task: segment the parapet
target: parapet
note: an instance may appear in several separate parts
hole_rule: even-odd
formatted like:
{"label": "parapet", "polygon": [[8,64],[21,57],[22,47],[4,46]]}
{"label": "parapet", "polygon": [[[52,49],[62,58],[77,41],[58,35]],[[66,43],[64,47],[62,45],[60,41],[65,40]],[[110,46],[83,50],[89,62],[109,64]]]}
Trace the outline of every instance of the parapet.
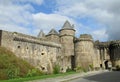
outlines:
{"label": "parapet", "polygon": [[89,34],[81,34],[79,38],[75,40],[78,41],[92,41],[93,43],[93,39],[91,35]]}
{"label": "parapet", "polygon": [[93,39],[91,35],[89,34],[81,34],[80,37],[80,39]]}
{"label": "parapet", "polygon": [[94,45],[95,43],[95,47],[96,46],[99,48],[109,48],[111,42],[110,41],[106,42],[103,42],[95,41]]}
{"label": "parapet", "polygon": [[37,38],[37,37],[25,35],[20,33],[18,33],[14,35],[14,39],[15,41],[19,41],[26,42],[39,44],[48,46],[57,47],[61,47],[61,44],[56,43],[45,40]]}
{"label": "parapet", "polygon": [[111,41],[110,47],[120,47],[120,40],[114,40],[116,41]]}

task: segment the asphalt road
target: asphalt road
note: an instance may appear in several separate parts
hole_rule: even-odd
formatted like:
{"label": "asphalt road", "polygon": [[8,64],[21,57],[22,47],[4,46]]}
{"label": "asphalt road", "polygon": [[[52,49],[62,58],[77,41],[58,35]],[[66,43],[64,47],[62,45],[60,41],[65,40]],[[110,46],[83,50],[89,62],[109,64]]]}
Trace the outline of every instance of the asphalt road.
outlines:
{"label": "asphalt road", "polygon": [[108,72],[95,75],[83,77],[75,79],[70,81],[65,81],[68,82],[120,82],[120,71],[116,71],[112,72]]}

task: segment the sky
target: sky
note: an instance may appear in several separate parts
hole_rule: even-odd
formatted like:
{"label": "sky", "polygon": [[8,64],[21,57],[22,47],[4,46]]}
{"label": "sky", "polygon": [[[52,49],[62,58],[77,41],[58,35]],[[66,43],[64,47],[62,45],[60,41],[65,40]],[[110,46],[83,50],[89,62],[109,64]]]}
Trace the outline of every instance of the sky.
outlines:
{"label": "sky", "polygon": [[57,30],[58,31],[61,29],[65,21],[68,20],[70,23],[75,25],[76,35],[76,37],[79,37],[81,33],[82,34],[90,34],[93,36],[94,40],[106,41],[111,40],[120,40],[120,0],[0,0],[0,29],[12,32],[18,32],[29,35],[36,36],[37,36],[40,30],[42,30],[47,34],[53,28]]}

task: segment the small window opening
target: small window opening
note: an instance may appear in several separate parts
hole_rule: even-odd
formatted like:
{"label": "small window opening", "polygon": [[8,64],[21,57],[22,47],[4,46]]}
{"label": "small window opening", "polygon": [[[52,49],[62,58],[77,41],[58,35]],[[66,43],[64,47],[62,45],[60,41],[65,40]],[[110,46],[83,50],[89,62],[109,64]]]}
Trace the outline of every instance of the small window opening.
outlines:
{"label": "small window opening", "polygon": [[41,55],[44,55],[46,53],[41,53]]}
{"label": "small window opening", "polygon": [[60,69],[63,71],[63,68]]}
{"label": "small window opening", "polygon": [[17,47],[20,48],[20,46]]}
{"label": "small window opening", "polygon": [[45,71],[45,67],[41,67],[43,71],[44,69]]}

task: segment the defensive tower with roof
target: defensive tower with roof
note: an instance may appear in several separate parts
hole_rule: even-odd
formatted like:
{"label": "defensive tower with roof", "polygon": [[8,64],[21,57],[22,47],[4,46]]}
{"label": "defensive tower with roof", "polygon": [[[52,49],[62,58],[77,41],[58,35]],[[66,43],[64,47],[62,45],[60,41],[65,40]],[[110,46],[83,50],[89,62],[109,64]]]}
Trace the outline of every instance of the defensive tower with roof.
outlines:
{"label": "defensive tower with roof", "polygon": [[59,30],[60,34],[60,41],[62,45],[62,50],[63,54],[61,55],[65,58],[63,60],[62,58],[63,64],[62,63],[63,66],[63,70],[66,70],[67,68],[71,68],[72,65],[71,64],[72,60],[71,59],[72,56],[74,56],[74,43],[75,31],[73,25],[72,25],[67,21],[66,21],[63,26],[61,30]]}
{"label": "defensive tower with roof", "polygon": [[51,29],[49,33],[48,34],[47,36],[46,34],[46,38],[50,41],[54,42],[59,43],[59,36],[58,32],[54,29]]}
{"label": "defensive tower with roof", "polygon": [[40,31],[37,37],[40,38],[44,38],[45,36],[45,32],[44,34],[43,30],[40,30]]}

